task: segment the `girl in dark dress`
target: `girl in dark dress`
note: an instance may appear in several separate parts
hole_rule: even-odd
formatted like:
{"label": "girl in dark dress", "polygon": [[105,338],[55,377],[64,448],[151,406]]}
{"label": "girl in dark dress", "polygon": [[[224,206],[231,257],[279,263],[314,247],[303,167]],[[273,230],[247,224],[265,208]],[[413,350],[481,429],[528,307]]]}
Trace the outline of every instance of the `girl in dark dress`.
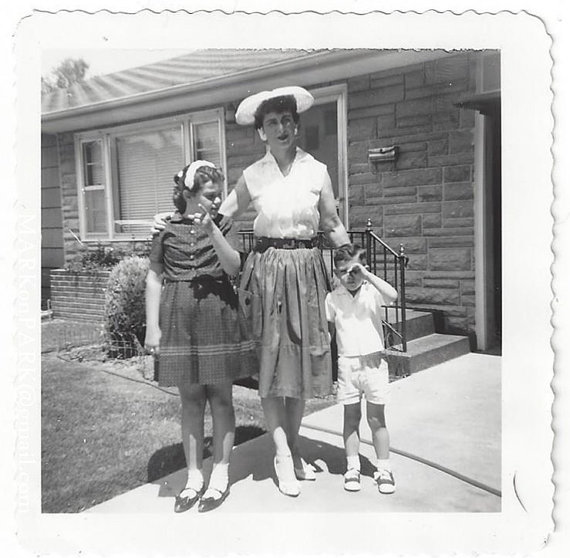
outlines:
{"label": "girl in dark dress", "polygon": [[[234,440],[235,420],[232,402],[232,384],[235,379],[248,376],[256,371],[255,347],[238,317],[238,300],[228,276],[238,274],[240,262],[236,239],[231,230],[231,223],[218,226],[220,220],[211,218],[209,212],[212,201],[220,195],[224,176],[208,161],[195,161],[175,176],[174,202],[178,211],[160,234],[154,238],[150,256],[151,266],[147,277],[146,298],[147,320],[145,346],[151,353],[160,354],[159,386],[178,386],[182,405],[182,436],[188,471],[186,486],[176,498],[175,512],[185,512],[200,500],[199,511],[207,511],[218,507],[229,494],[228,466]],[[213,425],[213,468],[206,491],[202,471],[205,405],[210,403]]]}

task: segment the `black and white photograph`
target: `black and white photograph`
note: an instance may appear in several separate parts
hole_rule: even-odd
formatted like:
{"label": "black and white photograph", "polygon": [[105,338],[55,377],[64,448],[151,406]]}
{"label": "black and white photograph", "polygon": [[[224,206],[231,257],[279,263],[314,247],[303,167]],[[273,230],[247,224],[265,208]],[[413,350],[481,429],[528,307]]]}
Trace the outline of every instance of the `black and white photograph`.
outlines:
{"label": "black and white photograph", "polygon": [[34,554],[174,556],[193,555],[534,554],[545,547],[554,530],[556,402],[555,349],[552,325],[554,219],[552,42],[543,22],[529,13],[422,12],[360,12],[356,11],[267,10],[221,10],[36,11],[22,21],[15,38],[18,202],[14,222],[17,379],[15,405],[16,520],[21,546]]}

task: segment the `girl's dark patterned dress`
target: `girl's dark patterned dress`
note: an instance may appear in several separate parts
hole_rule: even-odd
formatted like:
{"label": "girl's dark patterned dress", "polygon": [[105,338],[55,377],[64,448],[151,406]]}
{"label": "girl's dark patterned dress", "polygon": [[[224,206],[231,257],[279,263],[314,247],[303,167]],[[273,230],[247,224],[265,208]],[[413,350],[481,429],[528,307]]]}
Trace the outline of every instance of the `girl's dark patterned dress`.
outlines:
{"label": "girl's dark patterned dress", "polygon": [[[162,232],[154,238],[150,255],[151,262],[163,264],[164,272],[164,285],[161,297],[159,322],[161,330],[159,365],[159,386],[180,386],[190,384],[218,384],[257,374],[257,361],[254,342],[249,335],[245,320],[241,319],[238,310],[238,298],[229,278],[223,270],[208,235],[201,228],[176,213]],[[222,224],[220,219],[215,220],[231,246],[237,249],[238,242],[230,221]]]}

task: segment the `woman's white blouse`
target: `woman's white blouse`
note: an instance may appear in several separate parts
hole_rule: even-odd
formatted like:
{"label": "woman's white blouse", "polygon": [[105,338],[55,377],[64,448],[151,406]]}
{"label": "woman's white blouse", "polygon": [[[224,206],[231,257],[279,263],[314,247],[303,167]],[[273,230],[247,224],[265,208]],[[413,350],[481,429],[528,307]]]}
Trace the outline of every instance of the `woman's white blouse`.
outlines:
{"label": "woman's white blouse", "polygon": [[254,235],[260,237],[310,239],[318,233],[320,218],[318,207],[322,188],[330,179],[326,166],[298,147],[289,175],[284,177],[273,155],[269,152],[261,159],[244,170],[243,174],[247,188],[257,214],[254,224]]}

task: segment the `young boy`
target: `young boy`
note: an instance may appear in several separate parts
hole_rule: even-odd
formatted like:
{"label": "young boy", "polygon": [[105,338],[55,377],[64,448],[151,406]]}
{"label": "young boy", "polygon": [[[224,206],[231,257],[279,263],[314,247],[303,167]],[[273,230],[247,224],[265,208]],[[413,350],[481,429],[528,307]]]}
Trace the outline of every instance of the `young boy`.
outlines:
{"label": "young boy", "polygon": [[384,410],[389,391],[388,366],[383,354],[384,349],[382,319],[382,306],[391,304],[397,297],[397,292],[392,286],[367,270],[365,266],[365,251],[356,245],[347,245],[338,249],[334,254],[335,273],[341,284],[326,296],[326,309],[331,335],[336,332],[338,351],[338,402],[344,405],[344,418],[343,435],[347,460],[347,470],[344,476],[344,488],[349,491],[360,491],[359,428],[361,417],[361,397],[365,395],[367,418],[377,459],[377,470],[373,477],[380,493],[389,494],[395,492],[395,484],[389,460],[389,436],[385,421]]}

